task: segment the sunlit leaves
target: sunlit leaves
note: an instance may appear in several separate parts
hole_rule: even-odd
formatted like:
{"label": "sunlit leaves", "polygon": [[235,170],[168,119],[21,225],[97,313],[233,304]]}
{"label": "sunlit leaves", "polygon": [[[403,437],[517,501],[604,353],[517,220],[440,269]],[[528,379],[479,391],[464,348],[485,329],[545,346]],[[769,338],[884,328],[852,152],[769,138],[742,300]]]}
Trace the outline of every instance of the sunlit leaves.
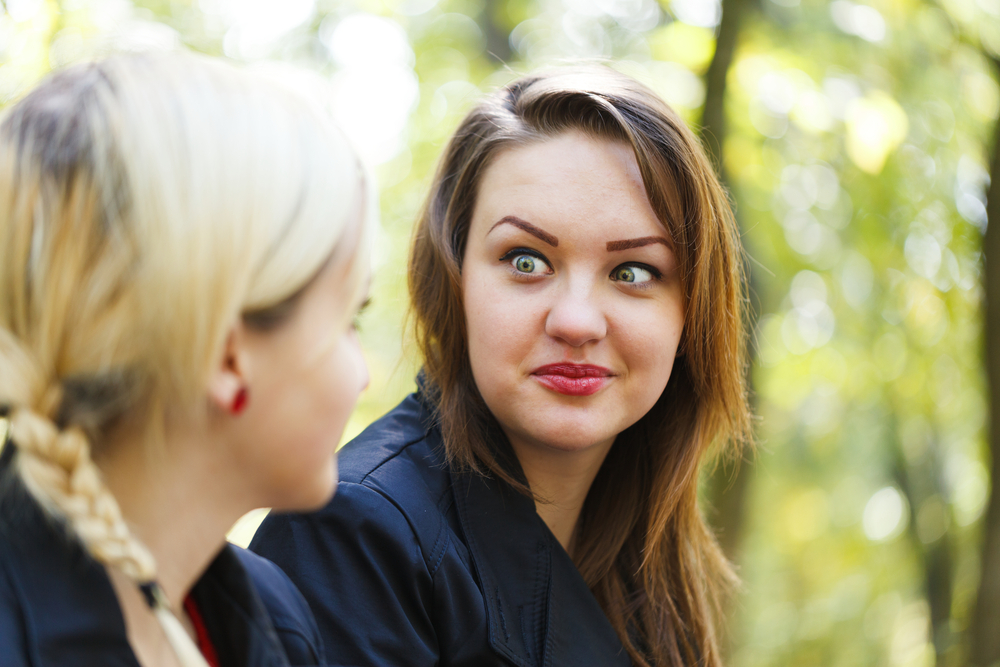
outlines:
{"label": "sunlit leaves", "polygon": [[[745,581],[734,632],[733,665],[925,665],[932,657],[929,608],[924,587],[926,549],[947,542],[955,555],[953,625],[966,624],[977,581],[976,533],[989,485],[983,454],[984,397],[980,365],[980,242],[985,223],[987,149],[1000,106],[1000,90],[986,53],[1000,56],[1000,5],[994,0],[760,0],[740,36],[727,91],[728,133],[723,139],[725,165],[756,272],[756,294],[763,311],[755,333],[758,358],[754,373],[761,445],[750,499],[750,529],[739,570]],[[645,81],[694,123],[705,95],[703,77],[713,56],[720,4],[712,0],[294,0],[283,2],[129,0],[8,0],[0,20],[0,98],[8,103],[50,69],[115,46],[180,43],[197,50],[249,61],[280,61],[308,69],[334,88],[339,119],[376,170],[382,189],[381,262],[362,332],[373,381],[347,431],[354,435],[411,389],[416,357],[401,350],[407,239],[435,163],[452,128],[483,91],[513,78],[517,72],[568,58],[612,58],[615,66]],[[497,53],[510,56],[509,69],[497,62]]]}
{"label": "sunlit leaves", "polygon": [[868,96],[852,100],[846,111],[846,128],[847,132],[846,149],[848,154],[859,168],[869,173],[879,174],[890,152],[900,145],[908,133],[908,121],[905,113],[891,97],[876,90]]}

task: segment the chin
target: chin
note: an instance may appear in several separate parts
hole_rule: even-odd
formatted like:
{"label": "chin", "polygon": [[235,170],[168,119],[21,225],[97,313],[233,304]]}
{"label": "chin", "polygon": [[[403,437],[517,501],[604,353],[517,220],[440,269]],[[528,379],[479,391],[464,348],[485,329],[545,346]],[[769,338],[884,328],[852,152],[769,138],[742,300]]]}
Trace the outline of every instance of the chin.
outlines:
{"label": "chin", "polygon": [[[305,512],[317,510],[325,506],[331,499],[335,493],[338,479],[336,464],[327,468],[328,472],[321,477],[310,480],[300,480],[301,483],[284,496],[281,503],[272,504],[272,509],[284,512]],[[312,469],[311,474],[316,472]]]}
{"label": "chin", "polygon": [[561,425],[554,420],[547,428],[542,429],[525,431],[524,437],[546,448],[568,453],[582,451],[614,439],[618,433],[609,433],[602,430],[580,429],[579,422]]}

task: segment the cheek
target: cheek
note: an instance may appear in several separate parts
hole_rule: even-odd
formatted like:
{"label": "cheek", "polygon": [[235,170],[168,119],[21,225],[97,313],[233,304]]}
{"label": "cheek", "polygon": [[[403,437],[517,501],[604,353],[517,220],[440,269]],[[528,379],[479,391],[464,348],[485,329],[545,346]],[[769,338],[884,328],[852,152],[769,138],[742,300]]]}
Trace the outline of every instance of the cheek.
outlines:
{"label": "cheek", "polygon": [[290,441],[281,453],[274,453],[277,461],[284,461],[287,468],[284,486],[289,490],[282,503],[271,503],[284,509],[308,509],[318,507],[328,500],[336,485],[336,447],[361,392],[368,383],[367,369],[355,340],[344,338],[331,350],[320,358],[314,359],[308,371],[289,387],[286,396],[285,409],[280,417],[284,436]]}
{"label": "cheek", "polygon": [[530,297],[507,289],[496,280],[490,281],[488,276],[473,273],[464,282],[464,305],[470,362],[477,380],[483,379],[489,381],[492,373],[487,374],[487,369],[498,370],[501,365],[506,368],[517,367],[532,345],[537,327],[537,321]]}
{"label": "cheek", "polygon": [[498,308],[496,297],[496,288],[489,280],[488,272],[482,270],[478,267],[472,266],[467,269],[463,277],[463,304],[467,325],[469,331],[478,333],[503,322],[499,312],[503,308]]}
{"label": "cheek", "polygon": [[641,376],[661,390],[665,387],[671,373],[676,356],[683,328],[683,314],[681,308],[673,303],[669,303],[662,309],[645,309],[631,317],[623,316],[618,320],[621,325],[621,337],[623,352],[629,356],[629,365],[633,375]]}
{"label": "cheek", "polygon": [[333,423],[330,427],[336,431],[335,435],[339,439],[341,432],[361,393],[368,384],[368,370],[355,334],[351,331],[342,337],[323,365],[323,377],[316,382],[325,386],[319,389],[326,398],[325,412]]}
{"label": "cheek", "polygon": [[297,359],[297,373],[292,371],[293,366],[289,363],[288,370],[278,391],[276,405],[282,406],[276,416],[288,433],[295,433],[305,458],[329,456],[338,443],[343,429],[361,392],[367,384],[367,370],[354,335],[349,333],[341,336],[337,341],[315,346],[317,353],[304,355]]}

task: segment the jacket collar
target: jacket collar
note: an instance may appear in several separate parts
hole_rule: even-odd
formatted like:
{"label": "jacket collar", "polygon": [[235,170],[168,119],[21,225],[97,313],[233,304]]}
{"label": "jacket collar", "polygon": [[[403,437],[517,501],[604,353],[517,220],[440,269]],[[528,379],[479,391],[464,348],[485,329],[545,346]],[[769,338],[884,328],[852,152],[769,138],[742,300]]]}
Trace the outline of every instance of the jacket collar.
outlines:
{"label": "jacket collar", "polygon": [[193,588],[191,594],[198,606],[209,634],[215,644],[221,665],[237,667],[284,667],[289,663],[279,638],[264,606],[249,580],[249,576],[235,553],[235,547],[227,544]]}
{"label": "jacket collar", "polygon": [[[610,623],[570,558],[537,514],[533,501],[500,480],[476,474],[451,471],[451,478],[461,524],[486,603],[488,641],[495,651],[520,667],[595,664],[611,666],[632,664]],[[510,447],[503,435],[499,434],[502,444]],[[516,476],[524,477],[519,468]]]}

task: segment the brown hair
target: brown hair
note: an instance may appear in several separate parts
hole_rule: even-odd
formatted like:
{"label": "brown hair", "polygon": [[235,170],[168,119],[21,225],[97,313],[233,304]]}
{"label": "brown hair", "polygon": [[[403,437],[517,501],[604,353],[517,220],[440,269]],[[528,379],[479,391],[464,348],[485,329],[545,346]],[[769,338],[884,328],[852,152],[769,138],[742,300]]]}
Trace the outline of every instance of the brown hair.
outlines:
{"label": "brown hair", "polygon": [[582,515],[573,559],[635,663],[639,666],[697,664],[713,667],[721,664],[715,622],[723,592],[736,578],[697,508],[697,487],[701,462],[713,444],[729,441],[735,451],[748,437],[751,425],[745,386],[745,305],[742,245],[727,197],[696,138],[672,109],[644,85],[601,65],[558,69],[521,78],[487,97],[466,116],[448,145],[415,232],[408,270],[416,338],[424,359],[424,372],[449,461],[458,468],[491,473],[529,494],[530,490],[509,471],[504,455],[486,435],[492,418],[474,383],[468,354],[461,286],[461,263],[481,177],[499,152],[575,130],[632,146],[652,208],[670,235],[682,278],[686,318],[676,361],[668,385],[654,407],[616,440],[589,492]]}

